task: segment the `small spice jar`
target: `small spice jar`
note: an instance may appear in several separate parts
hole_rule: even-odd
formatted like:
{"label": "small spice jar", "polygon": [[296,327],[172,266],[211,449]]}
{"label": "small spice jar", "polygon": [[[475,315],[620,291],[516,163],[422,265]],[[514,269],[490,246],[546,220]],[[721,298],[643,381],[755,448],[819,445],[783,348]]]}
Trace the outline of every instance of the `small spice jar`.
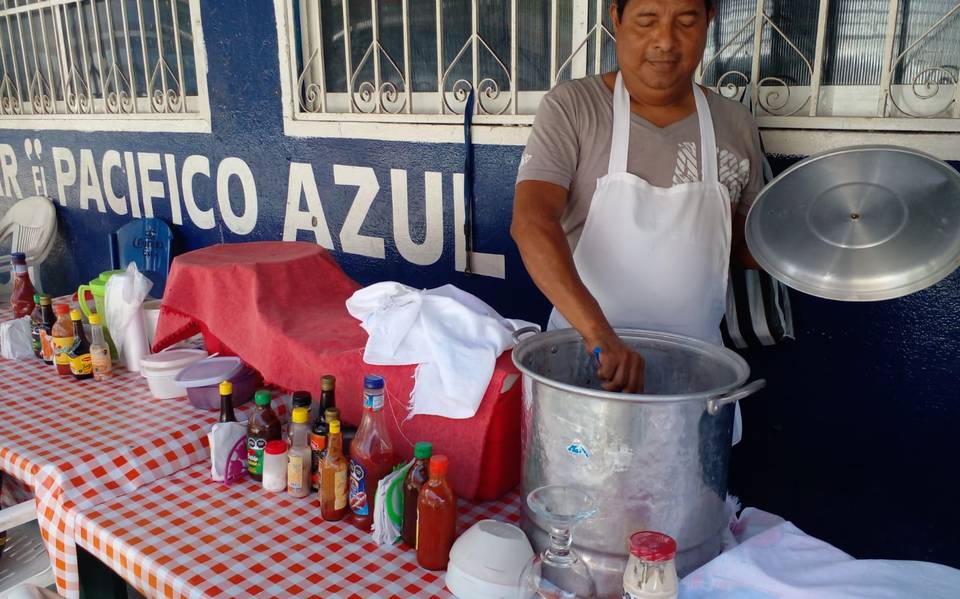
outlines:
{"label": "small spice jar", "polygon": [[273,492],[280,492],[286,490],[287,456],[287,445],[285,441],[281,440],[274,440],[267,443],[264,450],[264,459],[262,483],[265,490]]}
{"label": "small spice jar", "polygon": [[639,531],[630,536],[630,556],[623,578],[623,599],[676,599],[678,595],[678,580],[674,561],[677,547],[676,541],[668,535],[652,531]]}

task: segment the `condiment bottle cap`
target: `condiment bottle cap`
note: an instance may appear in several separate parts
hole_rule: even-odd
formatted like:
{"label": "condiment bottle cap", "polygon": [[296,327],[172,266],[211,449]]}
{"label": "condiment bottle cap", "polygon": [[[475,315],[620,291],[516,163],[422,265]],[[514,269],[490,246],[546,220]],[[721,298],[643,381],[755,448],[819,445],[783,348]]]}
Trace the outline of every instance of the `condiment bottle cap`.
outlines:
{"label": "condiment bottle cap", "polygon": [[41,305],[51,305],[52,301],[52,300],[49,295],[41,295],[39,301]]}
{"label": "condiment bottle cap", "polygon": [[256,392],[254,398],[255,404],[259,406],[266,406],[270,405],[272,397],[270,391],[262,389]]}
{"label": "condiment bottle cap", "polygon": [[432,444],[429,442],[417,442],[415,445],[414,454],[415,458],[420,459],[427,459],[431,457],[432,453]]}
{"label": "condiment bottle cap", "polygon": [[334,420],[340,420],[340,412],[338,408],[334,407],[332,408],[327,408],[324,412],[324,420],[329,423]]}
{"label": "condiment bottle cap", "polygon": [[341,431],[341,425],[339,420],[333,420],[328,422],[329,428],[329,433],[334,434],[339,434]]}
{"label": "condiment bottle cap", "polygon": [[35,304],[39,303],[40,299],[40,295],[37,293],[36,292],[33,296],[33,299]]}
{"label": "condiment bottle cap", "polygon": [[661,562],[671,560],[675,558],[677,547],[676,541],[671,537],[663,533],[652,531],[639,531],[630,536],[630,551],[632,555],[642,560],[649,562]]}
{"label": "condiment bottle cap", "polygon": [[380,389],[384,388],[384,378],[379,375],[371,374],[365,376],[364,383],[365,387],[371,389]]}
{"label": "condiment bottle cap", "polygon": [[309,419],[309,409],[300,407],[293,410],[292,415],[292,422],[299,424],[307,423]]}
{"label": "condiment bottle cap", "polygon": [[68,304],[58,303],[53,305],[54,312],[59,315],[69,314],[70,310],[70,306]]}
{"label": "condiment bottle cap", "polygon": [[330,391],[334,390],[335,386],[335,377],[332,375],[324,375],[321,379],[321,389],[324,391]]}
{"label": "condiment bottle cap", "polygon": [[291,396],[291,402],[294,408],[301,407],[309,407],[312,402],[312,398],[309,392],[305,391],[295,391]]}
{"label": "condiment bottle cap", "polygon": [[82,320],[82,314],[79,310],[75,309],[74,309],[70,311],[70,316],[71,320],[75,321],[79,321]]}
{"label": "condiment bottle cap", "polygon": [[284,454],[287,450],[287,446],[285,441],[281,440],[272,440],[267,443],[265,447],[265,451],[267,454],[276,455]]}
{"label": "condiment bottle cap", "polygon": [[219,385],[219,394],[222,396],[228,395],[232,395],[233,390],[233,386],[231,381],[222,381]]}
{"label": "condiment bottle cap", "polygon": [[448,458],[444,455],[435,455],[430,458],[429,467],[429,474],[432,476],[439,476],[446,475],[448,471]]}
{"label": "condiment bottle cap", "polygon": [[89,316],[88,321],[89,319],[89,324],[94,325],[101,325],[101,319],[100,315],[96,313],[93,313]]}

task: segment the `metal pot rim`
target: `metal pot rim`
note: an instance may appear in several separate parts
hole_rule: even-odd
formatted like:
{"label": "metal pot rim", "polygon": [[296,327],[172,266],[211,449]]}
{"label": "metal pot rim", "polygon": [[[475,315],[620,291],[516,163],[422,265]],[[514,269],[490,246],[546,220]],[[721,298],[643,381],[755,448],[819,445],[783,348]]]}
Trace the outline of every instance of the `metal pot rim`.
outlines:
{"label": "metal pot rim", "polygon": [[575,394],[596,399],[645,404],[674,403],[693,401],[706,401],[726,395],[742,387],[746,382],[750,374],[749,365],[740,355],[727,348],[689,337],[669,333],[636,329],[616,328],[615,332],[622,338],[642,338],[670,342],[707,353],[729,363],[732,369],[737,372],[737,379],[734,383],[697,393],[670,395],[632,394],[591,389],[559,382],[532,371],[522,363],[522,358],[527,354],[547,346],[574,341],[582,345],[582,338],[575,329],[560,329],[538,333],[519,339],[512,353],[513,362],[523,375],[549,387]]}

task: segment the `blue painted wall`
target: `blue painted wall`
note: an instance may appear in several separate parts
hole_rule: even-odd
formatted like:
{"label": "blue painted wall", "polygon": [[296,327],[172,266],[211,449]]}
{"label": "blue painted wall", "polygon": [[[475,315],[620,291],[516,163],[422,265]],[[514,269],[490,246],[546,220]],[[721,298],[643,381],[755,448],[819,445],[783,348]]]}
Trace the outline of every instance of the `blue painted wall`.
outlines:
{"label": "blue painted wall", "polygon": [[[884,557],[932,560],[960,567],[960,492],[956,483],[957,433],[960,429],[960,273],[935,287],[901,300],[868,304],[842,304],[794,294],[799,341],[791,346],[746,353],[756,375],[768,378],[769,389],[744,403],[745,441],[735,449],[731,487],[746,503],[784,515],[804,529],[860,557]],[[61,131],[0,131],[0,142],[12,145],[20,163],[19,183],[25,194],[32,194],[29,166],[44,166],[49,195],[58,199],[50,150],[55,146],[70,148],[78,160],[80,148],[91,148],[98,165],[105,150],[174,154],[179,169],[184,157],[195,154],[208,156],[213,170],[225,156],[240,157],[250,166],[257,184],[259,218],[253,233],[239,237],[223,227],[203,231],[187,220],[175,230],[181,252],[218,242],[281,238],[290,161],[312,163],[329,228],[339,251],[338,234],[356,189],[333,184],[332,164],[373,167],[381,188],[361,232],[387,238],[385,261],[336,252],[345,272],[363,283],[391,279],[426,288],[450,282],[479,295],[507,315],[545,321],[547,305],[526,275],[508,234],[514,173],[521,148],[477,146],[477,192],[476,250],[506,256],[506,281],[455,272],[453,243],[452,173],[462,170],[463,147],[452,145],[290,138],[283,136],[274,13],[271,2],[247,3],[242,11],[226,3],[203,2],[202,13],[208,57],[213,134],[80,133]],[[131,217],[79,209],[77,187],[68,188],[60,215],[61,244],[43,271],[49,292],[63,293],[109,267],[106,236]],[[406,169],[410,176],[411,228],[423,228],[423,171],[443,172],[444,252],[437,264],[419,268],[402,260],[393,244],[389,169]],[[196,192],[201,207],[213,206],[222,224],[213,184],[198,176]],[[39,139],[44,149],[39,161],[24,155],[24,139]],[[171,211],[164,201],[156,201],[156,215],[170,221]],[[126,194],[126,179],[114,177],[115,192]],[[0,210],[13,201],[0,199]],[[780,169],[791,160],[777,160]]]}

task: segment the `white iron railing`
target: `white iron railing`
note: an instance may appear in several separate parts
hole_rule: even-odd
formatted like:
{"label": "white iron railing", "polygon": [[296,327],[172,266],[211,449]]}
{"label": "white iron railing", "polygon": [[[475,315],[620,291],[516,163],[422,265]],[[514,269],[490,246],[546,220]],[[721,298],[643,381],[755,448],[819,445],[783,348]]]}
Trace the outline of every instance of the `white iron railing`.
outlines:
{"label": "white iron railing", "polygon": [[[480,0],[469,0],[469,12],[459,16],[469,21],[469,31],[451,60],[445,58],[444,16],[448,3],[436,0],[431,16],[435,31],[436,63],[432,65],[411,61],[411,0],[322,0],[329,11],[341,18],[323,24],[318,0],[278,0],[287,3],[288,14],[298,11],[301,32],[288,31],[292,53],[291,64],[297,65],[292,115],[295,120],[396,122],[401,123],[454,123],[463,112],[469,91],[475,90],[478,124],[529,124],[540,99],[549,89],[523,89],[518,74],[518,0],[501,0],[504,9],[509,2],[509,22],[494,25],[509,30],[509,48],[497,48],[481,33],[484,17]],[[925,131],[960,131],[960,51],[941,65],[922,65],[921,47],[934,36],[947,34],[960,42],[960,2],[944,8],[943,15],[923,33],[904,40],[898,30],[906,0],[889,0],[879,85],[826,85],[823,66],[828,55],[828,0],[819,0],[814,51],[803,52],[767,9],[766,0],[757,0],[755,10],[738,26],[724,28],[730,32],[713,54],[705,58],[698,75],[716,72],[730,53],[750,51],[749,70],[728,70],[704,82],[726,96],[739,98],[749,91],[761,127]],[[540,57],[549,72],[549,84],[610,70],[614,40],[608,14],[609,0],[549,0],[548,56]],[[381,37],[381,4],[402,2],[402,54],[388,52]],[[763,72],[764,54],[782,47],[810,81],[801,85],[774,73]],[[325,48],[335,46],[347,76],[339,90],[329,86]],[[359,29],[369,29],[371,41],[358,61],[353,58],[351,40]],[[412,90],[413,75],[435,71],[437,85],[435,91]],[[369,1],[369,13],[362,21],[351,18],[350,10]],[[454,77],[466,64],[468,76]],[[769,44],[770,36],[777,36],[783,44]],[[719,11],[723,11],[724,0],[717,1]]]}
{"label": "white iron railing", "polygon": [[[196,56],[203,53],[195,48],[195,41],[202,38],[196,30],[199,21],[191,15],[199,4],[186,0],[0,0],[0,122],[20,116],[59,115],[112,115],[117,118],[178,118],[203,111],[197,92],[204,89],[204,82],[197,82]],[[189,23],[185,31],[180,24]]]}

